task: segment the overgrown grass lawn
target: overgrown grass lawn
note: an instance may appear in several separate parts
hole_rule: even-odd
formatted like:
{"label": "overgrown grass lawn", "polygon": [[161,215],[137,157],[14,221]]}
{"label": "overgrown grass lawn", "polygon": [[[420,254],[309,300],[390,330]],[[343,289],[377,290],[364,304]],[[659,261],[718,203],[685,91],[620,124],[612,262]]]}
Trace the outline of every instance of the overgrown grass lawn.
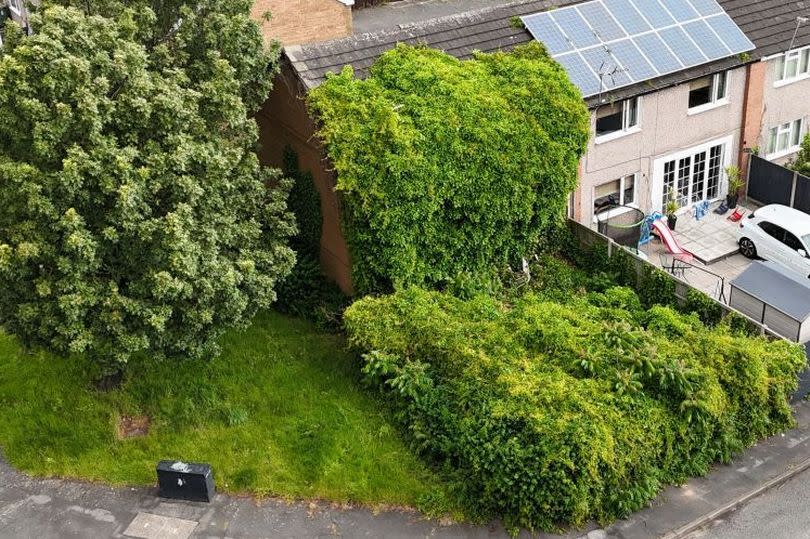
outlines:
{"label": "overgrown grass lawn", "polygon": [[[260,315],[247,332],[232,332],[224,338],[222,356],[210,362],[161,362],[142,360],[131,363],[122,387],[104,394],[92,389],[97,369],[84,359],[61,359],[42,352],[26,353],[14,338],[0,333],[0,444],[8,461],[21,470],[38,475],[72,477],[133,486],[155,483],[155,463],[162,458],[212,463],[220,490],[297,498],[315,498],[371,504],[416,504],[424,496],[443,491],[442,482],[409,451],[387,419],[381,403],[360,387],[351,358],[345,353],[341,337],[320,333],[310,324],[271,313]],[[121,440],[115,432],[119,416],[149,415],[152,428],[146,437]]]}

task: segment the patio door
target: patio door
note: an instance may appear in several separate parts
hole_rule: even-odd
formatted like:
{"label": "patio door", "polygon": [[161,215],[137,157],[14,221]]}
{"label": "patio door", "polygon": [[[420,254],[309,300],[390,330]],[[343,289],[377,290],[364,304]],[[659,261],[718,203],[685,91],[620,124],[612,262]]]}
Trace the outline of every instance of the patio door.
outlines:
{"label": "patio door", "polygon": [[662,210],[671,196],[675,199],[679,207],[685,208],[703,200],[716,200],[724,194],[725,187],[724,168],[730,160],[730,141],[719,141],[656,160],[654,169],[653,198],[655,209]]}

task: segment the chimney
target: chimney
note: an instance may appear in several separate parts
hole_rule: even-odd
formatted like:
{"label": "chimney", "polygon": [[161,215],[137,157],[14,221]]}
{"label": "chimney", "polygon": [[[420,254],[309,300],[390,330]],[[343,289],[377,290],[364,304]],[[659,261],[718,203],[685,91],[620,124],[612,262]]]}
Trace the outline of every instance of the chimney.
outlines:
{"label": "chimney", "polygon": [[[304,44],[348,36],[352,34],[352,6],[355,0],[255,0],[252,15],[261,25],[265,41],[278,40],[284,46]],[[263,15],[268,12],[272,15],[270,20],[264,20]]]}

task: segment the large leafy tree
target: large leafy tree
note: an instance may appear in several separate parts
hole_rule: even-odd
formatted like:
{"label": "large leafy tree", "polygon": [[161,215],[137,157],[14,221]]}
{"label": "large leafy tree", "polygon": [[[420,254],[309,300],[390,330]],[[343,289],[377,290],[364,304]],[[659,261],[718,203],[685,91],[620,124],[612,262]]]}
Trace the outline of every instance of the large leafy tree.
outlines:
{"label": "large leafy tree", "polygon": [[346,234],[352,256],[354,285],[358,292],[380,291],[399,286],[420,285],[474,289],[487,284],[486,277],[532,252],[562,217],[568,195],[576,187],[578,162],[588,142],[589,118],[580,93],[540,45],[535,43],[509,53],[479,54],[465,62],[437,50],[402,45],[382,55],[364,81],[356,78],[349,67],[310,93],[310,107],[321,123],[320,135],[337,172],[337,190],[342,194]]}
{"label": "large leafy tree", "polygon": [[0,61],[0,322],[27,343],[42,345],[63,353],[85,353],[115,368],[136,353],[200,358],[217,353],[216,339],[226,327],[245,325],[257,310],[275,300],[274,287],[291,269],[295,256],[286,243],[296,227],[285,206],[289,183],[260,165],[254,152],[259,132],[251,116],[269,90],[275,52],[265,50],[257,27],[249,18],[250,2],[241,0],[186,2],[147,2],[46,2],[32,20],[35,33],[29,37],[11,25]]}

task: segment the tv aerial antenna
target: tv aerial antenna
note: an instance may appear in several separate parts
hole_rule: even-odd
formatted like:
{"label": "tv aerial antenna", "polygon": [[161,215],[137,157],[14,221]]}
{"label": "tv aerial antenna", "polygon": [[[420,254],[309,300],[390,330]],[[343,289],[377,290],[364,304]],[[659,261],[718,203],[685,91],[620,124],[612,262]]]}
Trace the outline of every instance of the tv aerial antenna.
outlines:
{"label": "tv aerial antenna", "polygon": [[801,16],[796,17],[796,28],[793,35],[790,45],[787,50],[790,51],[792,50],[800,28],[802,24],[806,24],[810,22],[810,18]]}

